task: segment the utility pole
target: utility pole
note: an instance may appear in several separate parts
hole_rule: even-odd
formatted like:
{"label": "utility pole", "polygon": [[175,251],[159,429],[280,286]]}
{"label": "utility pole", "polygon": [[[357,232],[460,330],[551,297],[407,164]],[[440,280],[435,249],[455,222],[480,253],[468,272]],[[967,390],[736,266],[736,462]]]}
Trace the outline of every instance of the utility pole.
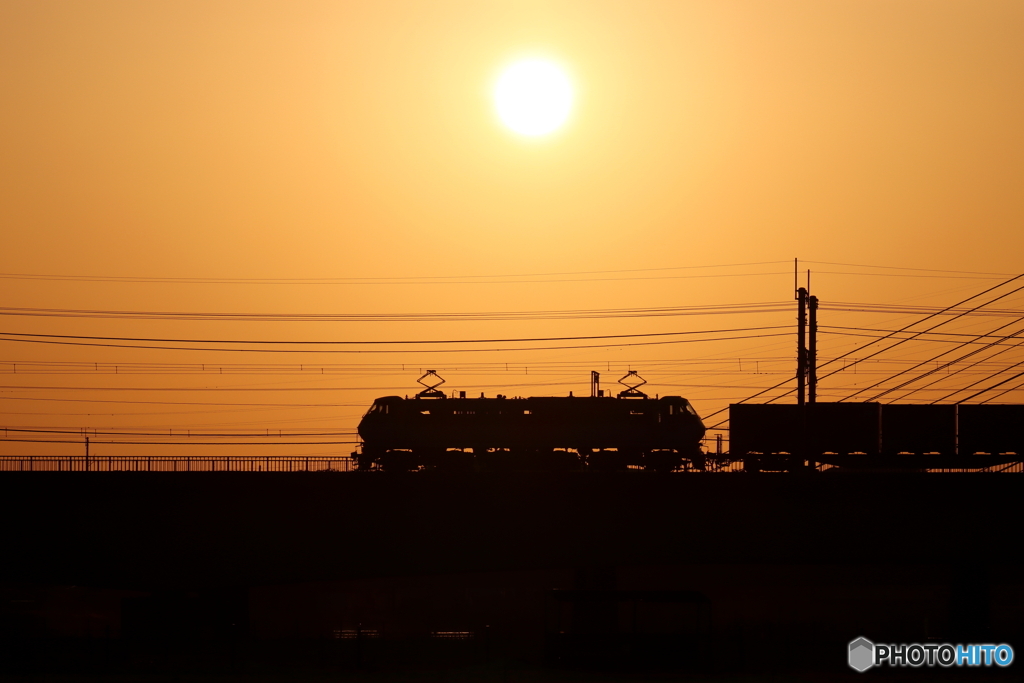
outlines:
{"label": "utility pole", "polygon": [[85,470],[89,472],[89,438],[87,435],[85,438]]}
{"label": "utility pole", "polygon": [[816,402],[817,387],[817,375],[816,371],[817,357],[817,318],[818,300],[816,296],[809,296],[809,326],[808,361],[807,365],[808,379],[808,402],[812,404]]}
{"label": "utility pole", "polygon": [[797,361],[797,381],[798,405],[804,405],[806,401],[806,388],[808,372],[807,332],[807,304],[808,294],[806,289],[801,287],[797,289],[798,311],[798,338]]}

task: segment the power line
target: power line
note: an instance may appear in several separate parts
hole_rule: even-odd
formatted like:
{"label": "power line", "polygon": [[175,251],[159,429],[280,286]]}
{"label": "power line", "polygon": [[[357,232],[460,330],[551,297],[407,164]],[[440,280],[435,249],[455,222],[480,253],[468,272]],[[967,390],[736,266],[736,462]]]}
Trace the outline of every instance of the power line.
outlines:
{"label": "power line", "polygon": [[781,329],[786,326],[763,326],[757,327],[677,332],[622,334],[618,335],[593,335],[566,337],[509,338],[479,339],[413,340],[333,340],[329,341],[317,340],[228,340],[117,337],[77,335],[66,335],[8,332],[0,332],[4,336],[44,338],[98,340],[107,341],[128,341],[162,343],[246,344],[251,345],[364,345],[447,344],[509,343],[593,340],[602,339],[618,339],[726,333]]}
{"label": "power line", "polygon": [[[921,375],[911,378],[897,386],[883,391],[868,400],[875,401],[891,392],[899,390],[932,374],[944,367],[948,367],[998,344],[998,342],[994,341],[982,347],[974,350],[942,366],[938,366]],[[967,341],[952,349],[947,350],[929,359],[897,373],[876,384],[861,390],[867,391],[895,378],[929,364],[948,354],[956,351],[974,342]],[[1001,338],[1005,341],[1024,333],[1024,328],[1010,335],[1007,335]],[[993,332],[1011,325],[1017,321],[1013,321],[997,328]]]}
{"label": "power line", "polygon": [[964,275],[932,275],[918,274],[896,273],[869,273],[842,271],[814,270],[813,274],[834,274],[873,277],[893,277],[916,278],[964,279],[981,280],[991,280],[1002,279],[1002,276]]}
{"label": "power line", "polygon": [[[226,442],[222,441],[210,442],[180,441],[94,441],[90,439],[90,444],[109,445],[133,445],[140,446],[144,445],[179,446],[253,446],[261,445],[268,446],[292,446],[325,445],[358,444],[359,440],[325,441],[304,441],[298,442],[278,441],[256,442]],[[77,444],[81,446],[83,440],[33,439],[0,439],[0,443],[8,442],[15,443]]]}
{"label": "power line", "polygon": [[1024,383],[1020,383],[1020,384],[1005,390],[983,401],[979,401],[979,404],[984,404],[988,403],[996,398],[1011,392],[1024,388]]}
{"label": "power line", "polygon": [[[991,359],[1015,348],[1014,346],[1005,346],[989,356],[978,360],[954,371],[943,377],[939,377],[923,387],[919,387],[918,390],[930,388],[936,384],[945,380],[952,374],[959,374],[964,373],[971,368],[984,364],[994,365]],[[1004,366],[997,371],[1000,372],[1019,366],[1022,363],[1017,363],[1008,367]],[[973,383],[966,388],[979,384],[982,380]],[[987,372],[985,376],[990,376]]]}
{"label": "power line", "polygon": [[219,402],[193,402],[155,401],[104,399],[61,398],[43,397],[0,396],[0,400],[29,401],[72,402],[154,405],[210,406],[222,407],[227,406],[262,407],[280,409],[357,407],[357,404],[343,403],[305,403],[301,404],[289,403],[241,403]]}
{"label": "power line", "polygon": [[[1024,376],[1024,372],[1021,372],[996,384],[975,393],[968,397],[956,402],[959,403],[964,403],[968,401],[992,390],[1009,382]],[[1008,392],[1003,391],[1000,395]]]}
{"label": "power line", "polygon": [[418,313],[370,314],[348,313],[324,314],[156,311],[125,311],[115,310],[0,307],[0,315],[28,317],[47,317],[216,321],[329,322],[453,322],[509,320],[563,320],[682,316],[687,315],[740,314],[779,312],[787,310],[781,302],[763,302],[765,303],[611,309],[578,309],[543,311],[503,311],[452,313]]}
{"label": "power line", "polygon": [[918,271],[925,272],[948,273],[991,275],[1006,277],[1011,277],[1014,273],[1006,273],[975,271],[948,270],[885,266],[879,265],[854,264],[848,263],[830,262],[806,260],[802,263],[855,267]]}
{"label": "power line", "polygon": [[[166,430],[162,432],[116,431],[85,429],[51,429],[3,427],[4,432],[55,434],[78,434],[91,437],[95,435],[110,436],[146,436],[190,438],[214,438],[218,437],[233,438],[265,438],[272,435],[263,432],[247,434],[243,433],[213,433],[207,432],[201,433],[197,430],[195,434],[168,434]],[[356,430],[335,430],[328,432],[300,433],[290,433],[278,438],[292,438],[322,436],[348,436],[356,434]]]}
{"label": "power line", "polygon": [[[918,335],[929,332],[940,326],[951,321],[943,321],[928,329],[918,333],[914,333],[914,336],[897,341],[896,343],[888,347],[868,356],[868,358],[883,352],[888,351],[905,342],[916,337]],[[1024,277],[1024,274],[1021,274],[973,296],[955,305],[959,306],[968,301],[976,298],[1008,284],[1020,278]],[[999,300],[1024,289],[1024,287],[1019,287],[1009,292],[1001,295],[983,304],[980,304],[977,308],[982,307]],[[902,328],[901,332],[906,330],[912,326],[937,315],[938,313],[931,315],[920,321],[918,321]],[[848,400],[868,389],[868,388],[858,390],[858,391],[842,400]],[[962,313],[953,317],[952,320],[967,314],[966,313]],[[827,377],[839,371],[834,371],[824,376]]]}
{"label": "power line", "polygon": [[451,279],[482,279],[506,277],[540,277],[574,275],[605,274],[720,268],[789,263],[789,261],[764,261],[732,264],[722,264],[652,268],[515,274],[438,276],[411,276],[355,278],[189,278],[134,276],[110,276],[0,273],[0,279],[32,279],[36,280],[114,282],[143,283],[222,284],[344,284],[353,282],[400,281],[413,281]]}
{"label": "power line", "polygon": [[[392,350],[372,349],[350,350],[328,349],[309,350],[299,349],[258,349],[144,345],[132,344],[118,344],[102,342],[88,342],[60,341],[53,339],[28,339],[7,337],[0,341],[76,346],[182,351],[206,351],[248,353],[304,353],[327,354],[386,354],[409,353],[409,350]],[[536,347],[505,347],[482,349],[427,349],[423,353],[451,353],[494,352],[612,348],[719,341],[743,340],[779,336],[788,336],[789,333],[770,333],[766,334],[662,341],[550,346]],[[279,342],[304,344],[308,342]],[[698,334],[696,333],[674,333],[678,334]],[[749,328],[753,329],[772,329],[770,328]]]}
{"label": "power line", "polygon": [[[887,334],[879,340],[868,343],[832,359],[818,367],[821,368],[848,357],[853,354],[864,350],[878,342],[890,337],[895,334],[906,332],[909,328],[924,321],[937,316],[951,309],[961,306],[971,300],[984,295],[1010,283],[1024,276],[1024,274],[1019,274],[999,284],[967,298],[953,305],[931,314],[921,320],[915,321],[905,326],[899,330]],[[849,366],[844,365],[844,367],[833,371],[817,378],[819,382],[824,379],[858,364],[883,352],[887,351],[904,342],[914,338],[919,335],[932,330],[940,325],[936,325],[928,330],[918,333],[911,333],[915,336],[903,339],[886,348],[855,361]],[[749,398],[751,399],[773,390],[780,388],[791,380],[786,380],[755,394]],[[792,389],[778,396],[773,398],[768,401],[770,403],[793,393]],[[712,416],[728,410],[728,407],[711,414]],[[1009,295],[1005,294],[992,301],[994,301]],[[1009,293],[1011,294],[1020,290],[1019,288]],[[727,420],[718,424],[725,424]],[[964,315],[967,313],[962,313],[959,315]],[[943,324],[950,321],[944,321]]]}
{"label": "power line", "polygon": [[[532,311],[429,312],[425,313],[267,313],[76,309],[18,307],[0,307],[0,315],[19,317],[50,317],[69,318],[254,322],[439,322],[608,319],[640,317],[675,317],[691,315],[725,315],[788,312],[787,302],[760,302],[755,303],[693,306],[643,307],[612,309],[579,309]],[[955,315],[962,311],[929,306],[911,306],[891,304],[832,302],[819,306],[824,310],[846,312],[864,312],[922,314],[941,310],[947,315]],[[990,309],[978,311],[971,310],[970,314],[990,316],[1016,316],[1024,313],[1021,309]]]}
{"label": "power line", "polygon": [[[933,332],[927,331],[914,333],[903,330],[887,330],[883,329],[821,325],[818,330],[833,330],[850,331],[875,332],[887,337],[896,334],[906,334],[922,336],[929,335],[952,337],[971,337],[966,342],[959,339],[943,339],[908,337],[907,340],[916,339],[920,341],[954,343],[958,343],[962,345],[975,344],[991,344],[998,345],[1012,337],[1002,336],[996,336],[989,333],[975,334],[947,332]],[[996,342],[985,342],[989,337],[996,337]],[[1015,320],[996,329],[1000,329],[1016,322]],[[1019,344],[1008,344],[1012,348],[1022,346]]]}
{"label": "power line", "polygon": [[[932,402],[933,403],[938,403],[970,389],[993,377],[989,375],[947,394]],[[1002,370],[998,374],[1011,370],[1024,365],[1024,361],[1022,361]],[[957,401],[958,404],[970,399],[965,399],[961,401]],[[983,391],[978,393],[985,393]]]}
{"label": "power line", "polygon": [[[100,391],[124,391],[193,392],[202,391],[265,392],[270,391],[279,392],[330,391],[334,392],[349,391],[375,391],[410,390],[410,385],[398,386],[329,387],[268,387],[248,386],[226,387],[84,387],[62,386],[37,386],[29,387],[6,385],[0,385],[0,389],[31,390],[47,390],[64,391],[77,390]],[[461,385],[468,389],[541,386],[560,386],[581,384],[580,381],[509,383],[477,385]]]}
{"label": "power line", "polygon": [[1024,314],[1024,310],[1018,309],[988,309],[976,310],[917,305],[912,306],[893,304],[838,302],[824,302],[819,304],[819,309],[834,312],[861,312],[911,314],[916,315],[936,312],[950,316],[965,313],[969,315],[975,315],[992,317],[1005,316],[1019,316]]}
{"label": "power line", "polygon": [[[405,363],[287,363],[190,363],[107,361],[102,363],[85,361],[13,361],[0,361],[0,371],[6,364],[13,369],[0,375],[48,374],[96,376],[101,375],[208,375],[212,374],[309,376],[348,373],[360,375],[423,372],[425,364]],[[761,356],[751,354],[732,357],[727,356],[603,361],[599,360],[510,362],[492,361],[462,361],[454,365],[437,367],[438,372],[465,372],[493,374],[521,373],[528,368],[531,373],[560,370],[567,371],[609,366],[620,369],[641,365],[647,368],[665,368],[675,370],[704,365],[732,365],[749,362],[772,363],[790,363],[790,356]],[[875,363],[899,364],[917,361],[896,358],[874,360]],[[830,328],[835,329],[874,329],[870,328]],[[1010,345],[1004,350],[1012,350],[1017,345]],[[891,330],[874,330],[885,334]],[[819,355],[822,360],[830,359]]]}
{"label": "power line", "polygon": [[[398,279],[387,281],[355,280],[347,281],[293,281],[221,280],[145,279],[141,278],[132,280],[88,279],[69,277],[64,278],[54,277],[41,278],[23,277],[9,277],[6,279],[39,279],[64,281],[147,283],[203,284],[296,285],[370,286],[472,285],[517,284],[598,282],[640,281],[663,280],[750,277],[773,275],[789,275],[789,271],[770,271],[768,272],[734,273],[724,273],[693,275],[669,275],[634,277],[577,278],[569,279],[493,280],[426,279],[417,281]],[[0,279],[6,277],[0,274]]]}

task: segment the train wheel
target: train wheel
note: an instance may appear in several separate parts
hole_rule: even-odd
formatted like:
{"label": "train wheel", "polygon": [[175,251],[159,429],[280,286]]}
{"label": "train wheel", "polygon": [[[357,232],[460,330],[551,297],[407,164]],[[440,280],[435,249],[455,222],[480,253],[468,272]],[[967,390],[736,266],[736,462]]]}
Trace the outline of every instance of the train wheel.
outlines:
{"label": "train wheel", "polygon": [[418,458],[411,450],[388,450],[379,457],[379,461],[382,469],[386,472],[406,472],[412,470],[418,469]]}
{"label": "train wheel", "polygon": [[356,463],[356,471],[370,471],[378,464],[381,456],[384,452],[384,450],[376,447],[372,447],[364,444],[360,452],[352,453]]}
{"label": "train wheel", "polygon": [[592,471],[605,472],[620,472],[628,469],[626,460],[624,454],[610,450],[600,449],[594,451],[588,456],[587,461],[588,468]]}
{"label": "train wheel", "polygon": [[569,450],[554,450],[550,453],[551,465],[551,470],[558,472],[580,471],[581,467],[581,458],[577,453]]}
{"label": "train wheel", "polygon": [[491,473],[498,472],[502,473],[512,471],[514,459],[512,454],[508,449],[502,448],[487,449],[483,448],[478,449],[474,448],[474,454],[475,466],[478,471]]}
{"label": "train wheel", "polygon": [[644,468],[648,471],[663,473],[671,472],[682,464],[683,457],[676,451],[667,449],[649,450],[643,457]]}
{"label": "train wheel", "polygon": [[446,472],[468,472],[473,470],[474,459],[472,453],[461,450],[451,449],[443,452],[435,454],[433,460],[433,469]]}

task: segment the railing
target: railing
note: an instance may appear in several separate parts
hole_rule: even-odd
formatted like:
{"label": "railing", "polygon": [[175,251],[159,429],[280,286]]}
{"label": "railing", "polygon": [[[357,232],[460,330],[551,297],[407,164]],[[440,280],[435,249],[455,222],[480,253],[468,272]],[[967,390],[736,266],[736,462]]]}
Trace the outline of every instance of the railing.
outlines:
{"label": "railing", "polygon": [[[0,456],[0,472],[254,472],[351,472],[356,470],[356,460],[348,456],[183,456]],[[931,473],[983,472],[1024,473],[1024,462],[1019,461],[985,468],[968,469],[956,468],[925,470]],[[706,472],[744,472],[743,460],[731,461],[727,457],[722,460],[709,459]],[[816,469],[823,471],[837,468],[819,462]],[[695,469],[678,469],[678,473],[701,472]]]}
{"label": "railing", "polygon": [[75,456],[0,456],[0,472],[20,471],[73,472],[272,472],[347,472],[355,470],[355,461],[349,456],[254,456],[247,457],[200,456]]}

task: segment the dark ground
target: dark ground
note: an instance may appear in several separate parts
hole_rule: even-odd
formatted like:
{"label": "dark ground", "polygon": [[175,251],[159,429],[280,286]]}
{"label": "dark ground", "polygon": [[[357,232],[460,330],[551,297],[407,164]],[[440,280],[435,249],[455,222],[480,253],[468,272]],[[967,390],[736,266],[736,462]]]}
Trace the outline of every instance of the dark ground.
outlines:
{"label": "dark ground", "polygon": [[[0,479],[0,507],[6,521],[0,565],[0,670],[9,680],[352,681],[744,681],[795,680],[1010,680],[1018,669],[874,669],[858,675],[845,665],[845,644],[861,635],[878,642],[1004,642],[1024,648],[1024,587],[1018,558],[1022,478],[989,474],[678,474],[624,473],[465,475],[353,473],[5,473]],[[594,603],[565,598],[572,590],[599,596]]]}

